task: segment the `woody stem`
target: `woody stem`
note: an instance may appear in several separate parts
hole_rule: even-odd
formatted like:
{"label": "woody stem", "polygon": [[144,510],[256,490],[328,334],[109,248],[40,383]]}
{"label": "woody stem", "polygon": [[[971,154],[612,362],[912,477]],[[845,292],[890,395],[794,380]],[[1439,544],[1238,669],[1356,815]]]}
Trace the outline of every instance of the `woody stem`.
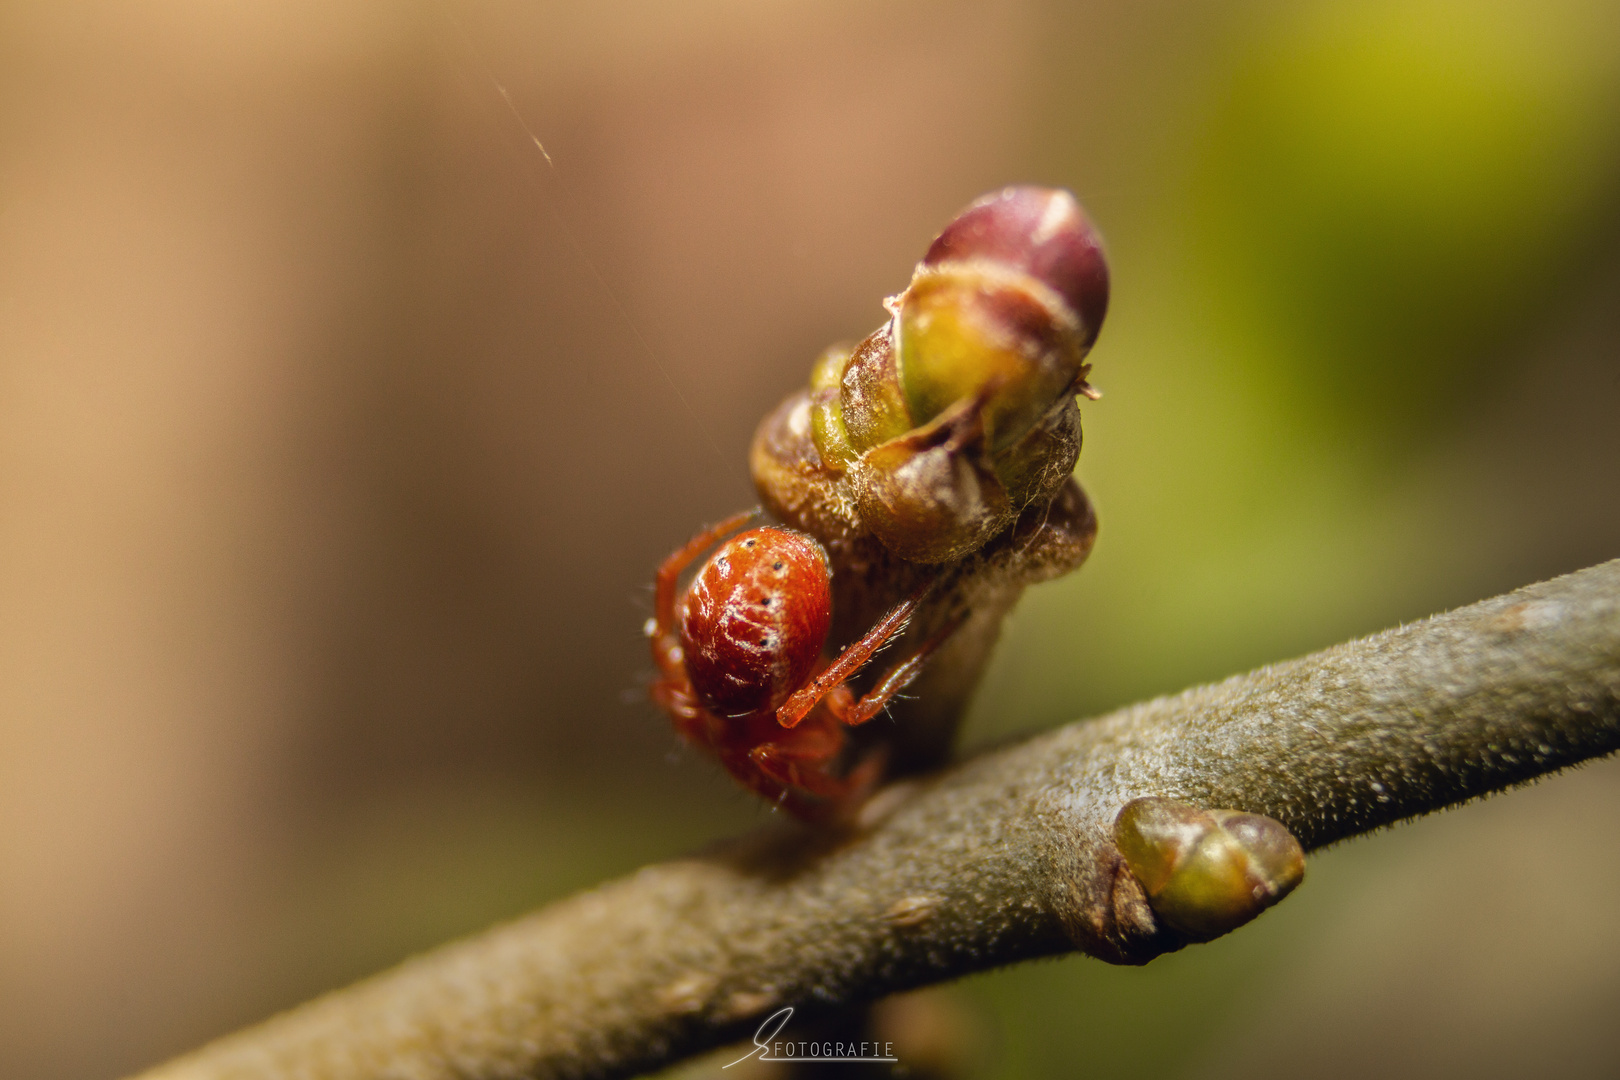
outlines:
{"label": "woody stem", "polygon": [[487,933],[453,944],[147,1073],[147,1080],[318,1080],[390,1074],[432,1080],[510,1077],[619,1077],[635,1075],[753,1032],[765,1015],[791,1004],[804,1020],[887,993],[1075,947],[1115,961],[1142,962],[1180,942],[1117,920],[1112,820],[1124,802],[1144,794],[1268,814],[1312,848],[1528,780],[1620,748],[1620,560],[1312,655],[1072,725],[878,794],[857,835],[830,838],[796,828],[771,828],[695,856],[656,865]]}

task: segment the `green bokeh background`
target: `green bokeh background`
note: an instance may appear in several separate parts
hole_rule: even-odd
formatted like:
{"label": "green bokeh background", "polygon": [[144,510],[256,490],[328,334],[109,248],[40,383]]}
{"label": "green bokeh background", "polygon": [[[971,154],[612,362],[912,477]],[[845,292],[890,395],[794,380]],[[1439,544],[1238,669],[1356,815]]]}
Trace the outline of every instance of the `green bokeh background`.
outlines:
{"label": "green bokeh background", "polygon": [[[1236,14],[1207,29],[1215,41],[1165,119],[1164,144],[1110,169],[1111,155],[1062,134],[1063,115],[1052,117],[1053,170],[1084,192],[1108,227],[1117,298],[1095,360],[1105,403],[1087,409],[1082,477],[1104,506],[1104,536],[1087,571],[1031,597],[1014,639],[1020,667],[994,697],[1053,719],[1250,667],[1511,586],[1506,530],[1485,529],[1464,485],[1469,464],[1440,463],[1448,445],[1480,433],[1500,460],[1538,457],[1510,416],[1534,344],[1613,250],[1620,165],[1620,58],[1613,5],[1426,3],[1301,5]],[[1082,649],[1062,638],[1082,626]],[[1547,470],[1586,466],[1542,459]],[[1591,494],[1612,501],[1613,483]]]}
{"label": "green bokeh background", "polygon": [[[1056,721],[1291,656],[1514,586],[1528,560],[1613,557],[1613,537],[1587,548],[1545,520],[1522,530],[1506,520],[1531,513],[1515,487],[1570,469],[1591,485],[1584,498],[1611,507],[1620,495],[1620,461],[1579,461],[1549,446],[1524,392],[1545,334],[1584,302],[1612,309],[1620,148],[1620,10],[1609,4],[1423,3],[1306,4],[1193,15],[1207,36],[1146,152],[1127,163],[1085,157],[1057,108],[1050,117],[1052,170],[1084,192],[1108,228],[1117,299],[1095,358],[1104,401],[1086,410],[1087,443],[1079,473],[1102,507],[1104,533],[1086,571],[1027,598],[975,714],[975,732],[997,737],[1031,716]],[[1576,1005],[1524,1005],[1527,1012],[1563,1014],[1562,1023],[1382,1026],[1354,1007],[1279,1014],[1276,1003],[1336,974],[1314,954],[1378,894],[1411,886],[1388,868],[1405,857],[1420,865],[1463,837],[1482,809],[1316,857],[1300,896],[1234,938],[1129,972],[1053,963],[971,981],[965,990],[994,1012],[1003,1038],[994,1077],[1086,1075],[1509,1075],[1551,1060],[1580,1074],[1615,1067],[1614,1044],[1571,1035],[1568,1017],[1593,1003],[1570,985]],[[1612,339],[1585,357],[1612,410],[1620,360]],[[1421,1015],[1434,1001],[1389,973],[1365,986]],[[1385,928],[1418,952],[1439,927],[1419,914]],[[1515,977],[1498,971],[1486,992],[1456,970],[1455,999],[1507,992]],[[1500,873],[1450,899],[1488,907]],[[1474,947],[1503,950],[1507,970],[1522,950],[1484,937]],[[1585,422],[1613,426],[1620,415],[1597,412]],[[1057,73],[1053,101],[1074,92]],[[1596,998],[1614,1003],[1614,975]]]}

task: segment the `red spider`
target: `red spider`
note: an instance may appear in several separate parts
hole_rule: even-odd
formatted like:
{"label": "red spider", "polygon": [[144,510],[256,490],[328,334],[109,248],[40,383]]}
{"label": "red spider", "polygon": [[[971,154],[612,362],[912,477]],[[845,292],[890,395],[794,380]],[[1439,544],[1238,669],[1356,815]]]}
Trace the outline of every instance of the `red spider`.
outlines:
{"label": "red spider", "polygon": [[655,614],[646,627],[660,675],[651,692],[687,740],[714,753],[724,767],[749,788],[806,820],[846,819],[881,777],[882,755],[874,752],[843,776],[833,770],[846,743],[845,727],[866,723],[919,674],[928,656],[955,628],[955,620],[890,669],[859,700],[845,683],[906,625],[927,589],[896,605],[874,627],[816,674],[831,622],[830,572],[826,552],[812,536],[783,528],[759,527],[731,537],[702,566],[677,604],[677,577],[706,549],[745,523],[753,514],[738,514],[699,534],[663,561],[656,578]]}

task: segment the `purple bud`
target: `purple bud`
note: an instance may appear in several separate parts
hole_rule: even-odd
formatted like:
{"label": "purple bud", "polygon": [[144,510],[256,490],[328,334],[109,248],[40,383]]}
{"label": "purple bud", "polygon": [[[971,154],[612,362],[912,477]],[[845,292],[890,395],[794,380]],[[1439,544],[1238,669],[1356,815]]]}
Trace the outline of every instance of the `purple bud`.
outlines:
{"label": "purple bud", "polygon": [[926,267],[953,260],[984,258],[1001,262],[1031,275],[1062,295],[1081,322],[1082,348],[1088,348],[1095,340],[1107,308],[1109,288],[1108,270],[1099,237],[1073,195],[1066,190],[1023,185],[1008,187],[975,200],[948,225],[930,247],[922,263]]}

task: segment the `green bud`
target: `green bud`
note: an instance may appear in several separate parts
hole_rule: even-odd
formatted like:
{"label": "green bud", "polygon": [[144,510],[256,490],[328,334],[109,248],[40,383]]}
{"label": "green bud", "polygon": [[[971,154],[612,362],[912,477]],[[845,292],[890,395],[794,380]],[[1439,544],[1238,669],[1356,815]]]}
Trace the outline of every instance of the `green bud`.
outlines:
{"label": "green bud", "polygon": [[[1099,241],[1072,194],[1051,189],[1013,186],[971,203],[936,239],[904,292],[884,303],[892,318],[852,349],[840,346],[823,353],[812,370],[807,417],[797,413],[840,504],[859,514],[851,528],[868,531],[893,554],[912,562],[943,563],[966,557],[1011,525],[1024,508],[1052,501],[1072,471],[1080,449],[1080,423],[1074,395],[1091,394],[1084,360],[1106,309],[1109,280]],[[793,433],[762,430],[755,451],[755,479],[768,506],[798,509],[795,491],[813,476],[792,446]]]}
{"label": "green bud", "polygon": [[839,386],[843,416],[851,445],[859,451],[865,451],[910,431],[916,424],[908,406],[895,361],[893,321],[885,324],[858,345],[847,363]]}
{"label": "green bud", "polygon": [[1123,806],[1115,820],[1115,841],[1130,870],[1144,888],[1156,917],[1192,940],[1210,940],[1243,925],[1290,893],[1303,880],[1304,854],[1300,844],[1282,824],[1266,816],[1229,810],[1205,810],[1167,798],[1138,798]]}
{"label": "green bud", "polygon": [[1077,336],[1078,324],[1053,291],[1029,276],[982,260],[920,269],[898,305],[898,379],[914,423],[927,423],[960,401],[982,397],[986,448],[994,454],[1021,438],[1066,395],[1071,399],[1081,378],[1083,352]]}
{"label": "green bud", "polygon": [[824,351],[813,367],[810,381],[811,435],[823,462],[836,468],[845,469],[855,462],[857,453],[850,443],[842,412],[841,382],[853,351],[848,345],[835,345]]}

